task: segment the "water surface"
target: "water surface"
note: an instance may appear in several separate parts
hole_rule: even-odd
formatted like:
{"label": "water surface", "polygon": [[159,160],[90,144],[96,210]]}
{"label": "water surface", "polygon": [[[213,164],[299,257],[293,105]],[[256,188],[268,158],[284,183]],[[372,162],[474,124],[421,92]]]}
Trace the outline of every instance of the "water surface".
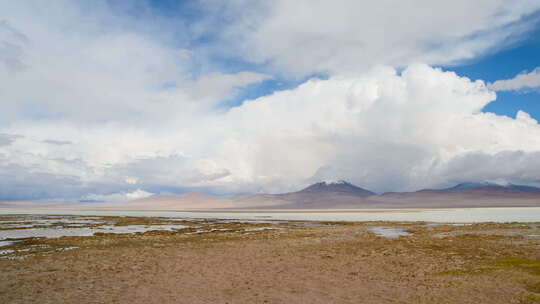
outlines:
{"label": "water surface", "polygon": [[394,239],[398,238],[402,236],[412,236],[413,234],[408,232],[401,228],[389,227],[376,226],[374,227],[370,227],[369,230],[376,234],[376,235],[390,239]]}
{"label": "water surface", "polygon": [[100,216],[125,216],[148,217],[165,217],[185,219],[224,219],[247,220],[283,220],[308,221],[418,221],[448,223],[502,222],[540,222],[540,207],[511,207],[507,208],[467,208],[445,209],[402,209],[390,210],[386,209],[372,210],[289,210],[255,211],[245,210],[231,211],[227,210],[211,211],[145,211],[123,210],[70,210],[48,209],[16,209],[0,208],[0,215],[4,214],[65,215]]}
{"label": "water surface", "polygon": [[[182,229],[188,227],[183,225],[131,225],[129,226],[107,226],[76,228],[65,228],[61,227],[49,228],[36,228],[24,229],[4,230],[0,230],[0,240],[11,239],[21,239],[35,237],[57,238],[67,236],[91,236],[97,233],[111,233],[118,234],[139,233],[158,230],[173,231],[177,229]],[[3,246],[8,246],[10,243],[5,242]]]}

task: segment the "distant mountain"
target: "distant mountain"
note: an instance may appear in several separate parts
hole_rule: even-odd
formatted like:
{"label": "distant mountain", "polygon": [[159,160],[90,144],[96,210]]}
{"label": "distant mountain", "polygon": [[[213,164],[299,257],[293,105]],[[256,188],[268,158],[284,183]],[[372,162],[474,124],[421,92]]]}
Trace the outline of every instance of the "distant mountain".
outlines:
{"label": "distant mountain", "polygon": [[382,206],[386,205],[403,206],[407,208],[415,207],[424,208],[479,207],[504,207],[535,206],[540,207],[540,188],[528,186],[509,184],[503,185],[487,182],[468,182],[458,184],[452,187],[440,189],[425,189],[414,192],[398,192],[384,193],[370,199],[380,202]]}
{"label": "distant mountain", "polygon": [[391,209],[412,208],[461,208],[484,207],[524,207],[531,206],[540,207],[540,188],[529,186],[510,184],[503,185],[486,182],[471,182],[461,183],[451,187],[440,189],[426,189],[413,192],[396,192],[377,194],[352,184],[346,181],[328,182],[323,181],[311,185],[299,191],[279,194],[249,194],[239,195],[232,198],[223,198],[201,193],[188,193],[177,195],[155,195],[142,199],[125,202],[64,203],[60,202],[0,202],[0,208],[73,208],[135,210],[184,210],[237,208],[248,209],[368,209],[387,208]]}
{"label": "distant mountain", "polygon": [[[264,194],[244,195],[233,198],[235,202],[244,205],[242,206],[251,205],[256,208],[297,209],[321,209],[344,208],[360,208],[365,207],[366,198],[373,196],[375,193],[342,180],[335,182],[328,182],[324,181],[313,184],[299,191],[279,194]],[[370,207],[377,207],[373,205]]]}
{"label": "distant mountain", "polygon": [[375,195],[375,193],[368,190],[364,189],[342,180],[335,182],[327,182],[325,181],[313,184],[297,192],[298,193],[334,193],[351,195],[358,196],[368,196]]}
{"label": "distant mountain", "polygon": [[162,209],[172,210],[195,209],[232,208],[255,209],[336,209],[419,208],[479,207],[532,206],[540,206],[540,188],[510,184],[506,185],[484,182],[473,182],[461,183],[449,188],[439,189],[427,189],[414,192],[388,193],[380,195],[342,180],[337,182],[322,181],[295,192],[276,194],[253,194],[241,195],[228,199],[222,198],[200,193],[191,193],[179,195],[157,195],[147,198],[130,202],[122,203],[122,208],[128,207],[132,209]]}
{"label": "distant mountain", "polygon": [[540,188],[531,186],[520,185],[510,184],[503,185],[494,183],[486,182],[478,183],[470,182],[465,183],[461,183],[453,187],[445,189],[443,190],[452,191],[461,191],[475,189],[498,190],[522,192],[540,193]]}
{"label": "distant mountain", "polygon": [[510,184],[504,184],[504,185],[488,182],[465,182],[452,187],[436,190],[422,190],[418,192],[428,192],[440,194],[449,194],[469,196],[490,197],[524,197],[522,198],[540,195],[540,188],[529,186]]}
{"label": "distant mountain", "polygon": [[531,186],[519,185],[515,185],[511,184],[508,186],[512,189],[523,191],[527,192],[540,193],[540,188]]}
{"label": "distant mountain", "polygon": [[452,187],[441,189],[439,190],[448,191],[459,191],[471,189],[489,187],[497,187],[501,186],[498,184],[487,182],[463,182],[465,183],[460,183]]}
{"label": "distant mountain", "polygon": [[513,184],[503,185],[486,182],[473,182],[463,183],[444,189],[426,189],[414,192],[400,192],[386,193],[379,195],[345,181],[336,182],[318,182],[299,191],[280,194],[264,194],[244,195],[233,198],[234,204],[239,204],[243,207],[270,209],[358,209],[381,208],[445,208],[458,207],[462,208],[473,207],[539,206],[540,206],[540,188]]}

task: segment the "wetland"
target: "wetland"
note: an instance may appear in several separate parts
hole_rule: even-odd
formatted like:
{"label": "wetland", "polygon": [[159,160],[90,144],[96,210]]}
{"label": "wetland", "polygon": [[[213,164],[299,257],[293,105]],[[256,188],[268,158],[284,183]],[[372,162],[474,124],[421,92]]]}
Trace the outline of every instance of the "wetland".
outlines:
{"label": "wetland", "polygon": [[[261,303],[540,303],[540,237],[540,223],[509,222],[505,223],[486,222],[463,225],[452,223],[381,221],[306,221],[261,219],[250,220],[121,216],[47,215],[13,215],[0,215],[0,302],[7,303]],[[76,229],[83,229],[84,233],[75,234]]]}

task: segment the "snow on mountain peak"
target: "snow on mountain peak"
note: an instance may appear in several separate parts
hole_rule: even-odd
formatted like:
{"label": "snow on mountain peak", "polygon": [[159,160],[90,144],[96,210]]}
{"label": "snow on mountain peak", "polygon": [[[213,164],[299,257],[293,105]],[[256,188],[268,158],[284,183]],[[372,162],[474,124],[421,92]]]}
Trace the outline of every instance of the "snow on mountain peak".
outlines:
{"label": "snow on mountain peak", "polygon": [[342,180],[325,180],[320,182],[323,184],[328,185],[339,185],[350,184],[346,181]]}

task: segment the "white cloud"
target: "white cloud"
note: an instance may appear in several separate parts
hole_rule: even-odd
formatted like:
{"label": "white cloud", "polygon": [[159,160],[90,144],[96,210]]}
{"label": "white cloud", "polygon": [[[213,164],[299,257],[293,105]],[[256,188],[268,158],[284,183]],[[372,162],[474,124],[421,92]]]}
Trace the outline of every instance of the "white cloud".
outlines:
{"label": "white cloud", "polygon": [[516,40],[534,24],[533,20],[524,21],[524,17],[540,9],[540,2],[533,0],[521,0],[509,2],[504,0],[488,0],[472,1],[466,0],[444,1],[421,0],[411,1],[396,1],[390,0],[368,1],[349,0],[327,1],[297,0],[253,1],[238,0],[225,3],[218,1],[204,1],[212,4],[211,8],[216,16],[212,21],[225,23],[216,27],[222,29],[225,42],[232,41],[232,48],[240,51],[248,58],[256,62],[269,62],[280,72],[286,75],[293,73],[302,75],[320,72],[339,73],[354,73],[378,65],[406,66],[414,62],[424,62],[430,64],[450,64],[474,58],[490,50],[503,47]]}
{"label": "white cloud", "polygon": [[[332,179],[345,179],[377,191],[410,190],[447,184],[459,180],[459,176],[449,174],[447,165],[470,154],[482,154],[487,159],[497,154],[518,151],[527,155],[540,151],[540,126],[525,113],[520,113],[516,119],[481,112],[482,108],[496,98],[495,94],[487,89],[481,81],[472,82],[467,79],[423,65],[413,65],[398,76],[392,68],[380,69],[355,77],[333,77],[327,80],[312,80],[293,90],[281,92],[249,102],[238,108],[232,109],[227,118],[227,125],[235,126],[234,130],[227,130],[228,138],[217,151],[222,151],[220,161],[231,174],[222,180],[242,184],[264,185],[266,190],[276,191],[291,190],[314,181]],[[499,169],[490,166],[481,167],[485,176],[477,176],[480,180],[500,177],[511,180],[524,176],[524,172],[506,171],[498,177]],[[528,166],[520,169],[538,173],[540,163],[527,156]],[[465,176],[468,170],[479,169],[463,167],[461,173]],[[513,162],[509,156],[508,164]]]}
{"label": "white cloud", "polygon": [[512,91],[529,90],[540,89],[540,68],[537,68],[532,71],[528,73],[524,72],[517,75],[513,79],[499,80],[489,84],[489,88],[496,91]]}
{"label": "white cloud", "polygon": [[185,92],[190,99],[197,100],[204,100],[219,101],[225,96],[234,96],[239,88],[252,84],[261,82],[273,78],[269,75],[260,73],[248,72],[239,72],[241,73],[230,74],[214,73],[203,76],[195,81],[189,81],[179,84],[179,89]]}
{"label": "white cloud", "polygon": [[[496,97],[481,81],[472,82],[465,78],[423,65],[414,65],[399,74],[392,68],[378,68],[355,77],[336,76],[326,80],[313,79],[292,90],[278,92],[249,102],[225,112],[201,113],[191,118],[187,124],[182,120],[164,120],[151,127],[144,125],[127,128],[117,124],[95,125],[82,128],[73,123],[39,122],[14,124],[4,133],[16,133],[26,136],[0,149],[5,158],[4,166],[19,166],[9,176],[13,185],[13,175],[27,176],[17,180],[20,185],[28,185],[29,176],[49,175],[68,178],[73,181],[48,179],[46,189],[51,197],[58,197],[58,193],[69,195],[128,193],[141,189],[150,192],[202,189],[213,192],[228,193],[263,190],[273,192],[290,191],[319,180],[345,179],[376,191],[408,190],[445,185],[465,180],[505,180],[510,182],[535,183],[540,169],[537,155],[540,151],[540,125],[525,112],[520,112],[515,119],[480,111]],[[46,137],[53,129],[64,139],[75,143],[70,145],[49,145],[30,139]],[[138,180],[136,184],[126,183],[126,176],[131,180]],[[43,189],[45,185],[36,183],[34,189]]]}
{"label": "white cloud", "polygon": [[[537,8],[531,2],[519,1],[508,7],[500,1],[457,1],[440,5],[448,15],[440,16],[429,10],[433,2],[422,2],[428,10],[418,12],[401,7],[385,9],[389,2],[374,4],[343,2],[334,9],[321,2],[309,2],[310,14],[298,15],[294,2],[257,3],[271,8],[264,17],[250,3],[241,12],[243,16],[219,33],[232,44],[239,37],[246,38],[245,51],[254,51],[253,61],[269,61],[273,67],[300,74],[327,71],[333,72],[327,80],[312,79],[295,88],[248,101],[233,109],[224,109],[220,103],[237,95],[240,87],[270,79],[271,75],[254,71],[225,72],[205,66],[202,73],[193,73],[192,67],[200,57],[199,51],[164,42],[168,27],[149,24],[147,28],[129,16],[113,16],[104,3],[88,13],[70,1],[59,1],[43,6],[37,2],[1,2],[0,11],[9,11],[8,27],[26,38],[17,43],[22,52],[0,58],[0,103],[0,198],[25,199],[52,198],[121,199],[154,193],[199,190],[221,193],[257,191],[291,191],[315,181],[345,179],[376,191],[418,189],[467,180],[497,180],[537,183],[540,170],[540,126],[526,112],[519,112],[516,119],[481,112],[482,108],[497,96],[480,81],[474,81],[421,64],[412,64],[401,73],[394,68],[417,60],[439,63],[470,58],[493,47],[500,39],[523,31],[528,25],[518,22],[524,14]],[[10,33],[0,37],[0,41],[17,41]],[[15,70],[4,63],[6,59],[20,63]],[[237,30],[244,21],[253,31]],[[456,19],[462,20],[464,24],[451,24]],[[379,14],[379,22],[371,17]],[[40,9],[28,9],[37,4]]]}
{"label": "white cloud", "polygon": [[[44,8],[37,0],[21,3],[0,3],[0,11],[10,11],[10,16],[0,22],[0,75],[2,108],[0,120],[6,121],[48,119],[52,118],[71,121],[79,124],[96,123],[101,124],[108,121],[153,124],[156,120],[169,119],[187,119],[198,112],[206,112],[225,99],[235,97],[240,87],[267,80],[269,75],[253,72],[224,73],[206,69],[207,74],[195,75],[192,71],[195,59],[185,55],[187,51],[174,45],[179,41],[163,39],[163,28],[155,26],[160,22],[148,22],[147,32],[137,31],[139,19],[127,16],[115,16],[107,6],[102,3],[91,10],[85,10],[72,1],[59,1]],[[3,46],[8,46],[14,51],[4,52]]]}
{"label": "white cloud", "polygon": [[85,196],[82,200],[93,201],[117,202],[145,198],[154,194],[140,189],[134,190],[136,191],[126,193],[126,192],[115,193],[103,195],[104,194],[90,194]]}

